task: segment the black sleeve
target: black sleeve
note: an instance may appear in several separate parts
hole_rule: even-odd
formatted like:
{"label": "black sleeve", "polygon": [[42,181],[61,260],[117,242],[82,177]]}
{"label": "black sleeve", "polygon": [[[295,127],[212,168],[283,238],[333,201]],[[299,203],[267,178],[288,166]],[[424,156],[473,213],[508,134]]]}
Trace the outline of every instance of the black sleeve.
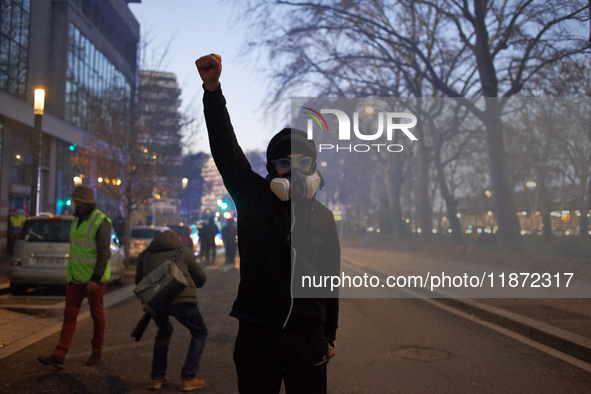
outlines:
{"label": "black sleeve", "polygon": [[111,226],[108,220],[104,219],[97,231],[96,236],[97,259],[93,273],[90,281],[96,282],[100,282],[105,270],[111,255],[110,245],[111,235]]}
{"label": "black sleeve", "polygon": [[223,95],[220,88],[212,92],[205,90],[203,100],[205,118],[209,137],[210,147],[214,161],[224,181],[224,184],[232,196],[242,187],[249,182],[249,177],[254,174],[248,161],[237,141],[226,105],[226,101]]}
{"label": "black sleeve", "polygon": [[197,288],[201,288],[205,283],[206,279],[206,275],[204,271],[200,267],[197,263],[195,257],[192,252],[187,250],[183,255],[183,260],[186,264],[190,275]]}

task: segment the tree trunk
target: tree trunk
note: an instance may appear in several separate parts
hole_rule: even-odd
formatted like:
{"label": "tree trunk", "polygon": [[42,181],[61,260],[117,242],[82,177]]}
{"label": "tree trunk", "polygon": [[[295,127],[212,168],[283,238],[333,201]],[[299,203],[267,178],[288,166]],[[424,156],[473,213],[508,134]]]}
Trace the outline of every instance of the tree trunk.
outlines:
{"label": "tree trunk", "polygon": [[432,233],[432,210],[429,197],[429,158],[428,151],[424,139],[424,133],[422,127],[417,127],[416,130],[419,136],[418,139],[418,147],[417,164],[418,180],[416,189],[417,195],[416,207],[418,219],[418,225],[422,230],[420,235],[422,239],[427,239],[431,237]]}
{"label": "tree trunk", "polygon": [[400,198],[402,189],[403,178],[403,173],[402,169],[404,162],[399,157],[399,155],[387,155],[387,162],[384,168],[384,175],[387,198],[392,229],[392,233],[395,238],[403,237],[405,234],[405,228],[404,223],[402,220],[402,210],[400,202]]}
{"label": "tree trunk", "polygon": [[505,154],[501,116],[502,107],[498,99],[498,82],[493,58],[489,46],[489,37],[486,23],[487,1],[474,0],[474,22],[476,41],[474,51],[477,62],[478,71],[485,103],[485,109],[482,115],[486,130],[488,146],[489,166],[495,214],[497,219],[498,235],[501,247],[508,249],[519,249],[519,228],[512,200],[512,191],[509,185],[505,165]]}
{"label": "tree trunk", "polygon": [[457,214],[457,202],[449,190],[446,180],[442,164],[440,159],[437,156],[434,160],[442,197],[446,204],[447,216],[450,223],[450,227],[452,231],[451,235],[453,243],[456,245],[460,245],[464,244],[463,230]]}
{"label": "tree trunk", "polygon": [[131,234],[132,208],[130,203],[126,203],[124,215],[125,227],[124,232],[123,243],[125,254],[125,260],[127,266],[130,262],[129,258],[130,244]]}
{"label": "tree trunk", "polygon": [[518,236],[519,232],[519,227],[514,208],[513,201],[513,193],[509,185],[507,178],[507,172],[505,166],[505,155],[500,112],[500,106],[496,98],[488,98],[486,105],[486,117],[485,123],[488,145],[489,167],[493,197],[494,211],[496,217],[498,229],[497,234],[501,246],[506,249],[518,249],[520,245]]}

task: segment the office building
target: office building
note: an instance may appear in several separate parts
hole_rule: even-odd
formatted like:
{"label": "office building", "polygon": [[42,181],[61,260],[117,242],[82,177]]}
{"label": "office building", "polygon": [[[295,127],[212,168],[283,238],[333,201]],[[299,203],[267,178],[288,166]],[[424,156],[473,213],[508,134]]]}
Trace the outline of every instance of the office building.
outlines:
{"label": "office building", "polygon": [[[0,249],[5,250],[8,217],[11,211],[21,207],[29,214],[36,184],[40,184],[35,210],[41,212],[62,213],[68,210],[68,198],[76,183],[97,185],[96,171],[89,171],[87,166],[76,166],[76,159],[83,148],[91,151],[105,144],[100,134],[111,130],[124,133],[129,124],[121,121],[120,114],[131,112],[136,84],[139,25],[127,5],[141,0],[0,0]],[[41,137],[36,129],[33,109],[34,91],[37,87],[45,90],[45,102],[41,125]],[[119,111],[117,118],[113,111]]]}

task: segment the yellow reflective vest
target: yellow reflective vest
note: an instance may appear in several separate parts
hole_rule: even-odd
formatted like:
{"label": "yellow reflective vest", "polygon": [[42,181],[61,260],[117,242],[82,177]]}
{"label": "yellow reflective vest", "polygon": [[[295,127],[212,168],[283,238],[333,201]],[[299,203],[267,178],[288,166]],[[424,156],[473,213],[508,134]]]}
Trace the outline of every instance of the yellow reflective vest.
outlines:
{"label": "yellow reflective vest", "polygon": [[[70,248],[69,259],[67,269],[67,282],[73,281],[83,283],[89,282],[93,274],[98,254],[96,242],[96,232],[105,218],[111,224],[111,220],[103,213],[99,210],[96,210],[91,213],[90,217],[78,226],[79,220],[77,217],[73,220],[70,231]],[[110,277],[110,260],[107,264],[104,274],[101,278],[101,282],[109,281]]]}
{"label": "yellow reflective vest", "polygon": [[16,235],[22,226],[25,221],[26,221],[27,217],[23,215],[19,215],[15,216],[11,216],[10,219],[10,224],[12,228],[12,235]]}
{"label": "yellow reflective vest", "polygon": [[24,222],[26,221],[27,217],[23,215],[19,215],[15,216],[11,216],[10,219],[12,226],[17,227],[21,227]]}

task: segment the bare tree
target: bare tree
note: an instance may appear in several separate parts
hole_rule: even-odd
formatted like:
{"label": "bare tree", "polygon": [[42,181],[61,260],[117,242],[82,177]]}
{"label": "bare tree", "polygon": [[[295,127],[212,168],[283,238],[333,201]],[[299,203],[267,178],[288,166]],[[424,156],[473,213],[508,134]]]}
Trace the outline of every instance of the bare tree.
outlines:
{"label": "bare tree", "polygon": [[88,149],[80,149],[77,157],[73,158],[73,165],[81,169],[97,182],[97,186],[100,191],[114,200],[120,203],[123,208],[126,225],[126,230],[123,240],[127,253],[129,246],[131,214],[142,206],[144,201],[151,197],[155,184],[155,179],[153,160],[150,154],[144,151],[144,147],[137,143],[138,139],[137,128],[133,126],[134,120],[134,111],[130,106],[129,95],[119,88],[111,87],[109,104],[101,103],[89,108],[90,117],[92,120],[93,132],[97,139],[96,143]]}
{"label": "bare tree", "polygon": [[[486,129],[490,177],[500,239],[505,247],[518,245],[518,229],[507,172],[501,115],[507,98],[519,93],[540,72],[557,61],[579,53],[588,53],[589,45],[587,30],[589,18],[589,6],[584,0],[516,0],[512,1],[406,0],[397,1],[377,0],[310,1],[252,0],[247,3],[250,20],[257,24],[260,39],[253,42],[253,46],[267,49],[276,87],[273,101],[291,93],[314,92],[320,95],[372,95],[395,95],[401,93],[396,74],[401,70],[407,75],[416,75],[443,95],[456,98],[483,122]],[[413,18],[424,22],[436,20],[438,28],[432,41],[410,29],[418,25],[404,23]],[[482,106],[477,105],[473,98],[486,97]]]}

